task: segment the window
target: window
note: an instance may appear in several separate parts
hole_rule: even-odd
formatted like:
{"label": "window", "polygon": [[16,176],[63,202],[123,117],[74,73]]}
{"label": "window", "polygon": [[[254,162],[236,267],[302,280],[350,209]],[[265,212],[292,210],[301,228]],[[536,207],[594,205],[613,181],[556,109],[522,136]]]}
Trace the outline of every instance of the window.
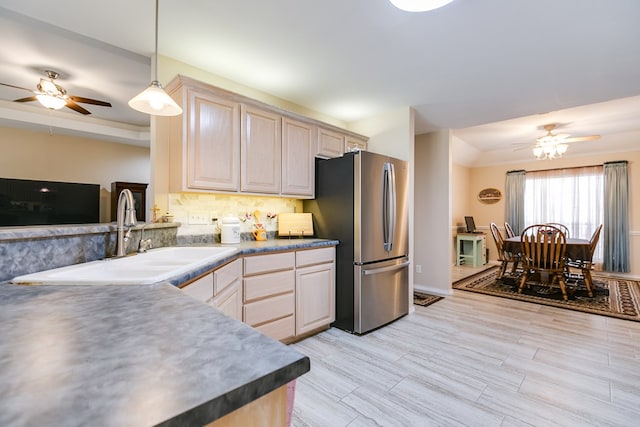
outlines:
{"label": "window", "polygon": [[[568,227],[570,237],[589,239],[599,224],[603,224],[603,166],[590,166],[585,167],[526,172],[524,203],[524,223],[528,225],[554,222],[563,224]],[[598,244],[594,257],[594,262],[601,262],[603,257],[602,245]]]}

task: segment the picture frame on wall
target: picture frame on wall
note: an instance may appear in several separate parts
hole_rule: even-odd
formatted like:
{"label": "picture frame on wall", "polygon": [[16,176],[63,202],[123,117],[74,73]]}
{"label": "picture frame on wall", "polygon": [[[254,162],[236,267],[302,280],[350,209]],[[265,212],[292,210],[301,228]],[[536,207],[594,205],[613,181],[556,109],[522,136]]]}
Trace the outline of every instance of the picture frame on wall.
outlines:
{"label": "picture frame on wall", "polygon": [[502,194],[500,190],[495,188],[485,188],[478,193],[477,198],[481,203],[488,204],[493,204],[499,202],[502,198]]}

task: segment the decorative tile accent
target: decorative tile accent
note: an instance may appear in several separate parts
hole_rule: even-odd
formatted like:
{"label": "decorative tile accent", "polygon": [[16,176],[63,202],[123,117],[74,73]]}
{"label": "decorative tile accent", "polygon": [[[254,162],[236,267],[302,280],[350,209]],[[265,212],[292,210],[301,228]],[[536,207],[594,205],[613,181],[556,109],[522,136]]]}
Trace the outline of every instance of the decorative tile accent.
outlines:
{"label": "decorative tile accent", "polygon": [[[261,221],[267,231],[277,231],[277,218],[270,220],[266,219],[267,213],[296,212],[302,212],[302,200],[277,197],[188,193],[169,193],[168,198],[168,207],[176,222],[183,224],[178,231],[178,235],[211,235],[218,234],[217,240],[219,243],[219,231],[217,225],[212,219],[220,220],[224,217],[230,216],[242,218],[249,214],[249,219],[241,222],[241,233],[250,233],[254,228],[255,220],[252,213],[258,210],[262,215]],[[209,224],[190,224],[189,220],[192,213],[207,214]]]}

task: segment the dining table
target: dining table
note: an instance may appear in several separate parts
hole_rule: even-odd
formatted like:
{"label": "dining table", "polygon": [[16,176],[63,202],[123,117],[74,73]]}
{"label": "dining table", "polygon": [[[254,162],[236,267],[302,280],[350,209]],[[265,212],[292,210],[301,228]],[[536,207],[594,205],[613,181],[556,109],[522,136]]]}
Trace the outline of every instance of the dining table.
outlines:
{"label": "dining table", "polygon": [[[566,238],[566,247],[565,258],[573,260],[587,260],[591,258],[590,247],[590,242],[588,239],[574,238]],[[509,252],[518,253],[522,251],[522,245],[521,236],[520,235],[504,239],[504,249]]]}

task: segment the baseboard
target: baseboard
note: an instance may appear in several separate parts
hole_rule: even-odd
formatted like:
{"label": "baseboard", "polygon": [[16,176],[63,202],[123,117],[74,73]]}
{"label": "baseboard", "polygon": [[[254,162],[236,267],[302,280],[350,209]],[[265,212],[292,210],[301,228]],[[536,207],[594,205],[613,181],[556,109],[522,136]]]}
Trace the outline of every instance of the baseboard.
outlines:
{"label": "baseboard", "polygon": [[438,288],[434,288],[427,286],[419,285],[415,285],[414,283],[414,291],[416,291],[431,294],[431,295],[442,296],[444,297],[453,295],[453,289],[445,290]]}

